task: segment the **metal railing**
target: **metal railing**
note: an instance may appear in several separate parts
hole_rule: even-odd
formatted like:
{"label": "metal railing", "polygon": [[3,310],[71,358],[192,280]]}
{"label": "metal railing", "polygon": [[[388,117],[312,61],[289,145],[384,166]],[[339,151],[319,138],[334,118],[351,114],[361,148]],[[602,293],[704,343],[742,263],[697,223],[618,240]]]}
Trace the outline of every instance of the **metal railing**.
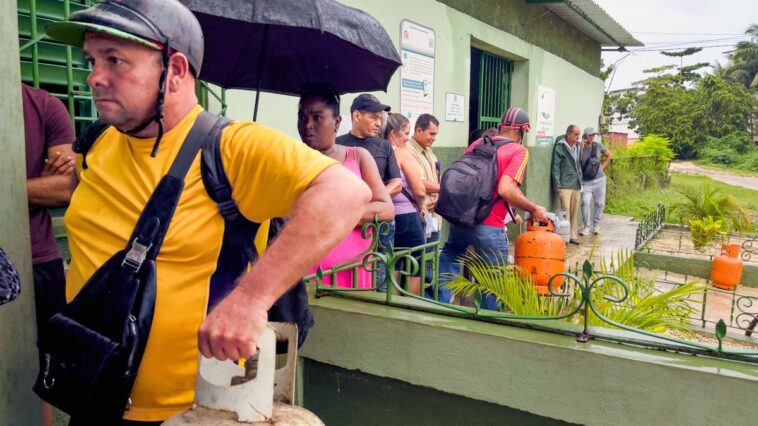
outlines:
{"label": "metal railing", "polygon": [[664,222],[665,216],[665,206],[659,203],[655,210],[646,214],[641,221],[636,231],[635,242],[635,251],[641,247],[660,230]]}
{"label": "metal railing", "polygon": [[[695,247],[692,239],[690,226],[675,224],[663,224],[660,228],[652,232],[651,236],[643,241],[635,250],[642,253],[661,254],[680,257],[699,258],[711,261],[721,253],[722,244],[732,244],[740,247],[740,256],[743,262],[753,264],[758,263],[758,234],[734,232],[716,236],[713,241],[701,247]],[[638,227],[638,236],[641,231]]]}
{"label": "metal railing", "polygon": [[758,258],[758,236],[754,236],[742,242],[741,247],[741,257],[743,261],[747,262],[752,260],[752,255],[756,255]]}
{"label": "metal railing", "polygon": [[[758,296],[738,293],[738,286],[733,290],[725,290],[712,286],[709,280],[704,280],[698,277],[693,278],[687,275],[682,276],[678,279],[671,276],[668,272],[664,272],[662,277],[656,280],[656,284],[660,287],[678,287],[694,280],[705,283],[701,299],[692,301],[697,307],[695,316],[690,317],[693,323],[703,328],[714,327],[722,320],[726,327],[732,331],[751,336],[756,326],[755,320],[758,316]],[[713,306],[709,302],[722,305],[728,304],[729,315],[726,320],[715,316]]]}
{"label": "metal railing", "polygon": [[[429,298],[409,292],[402,281],[418,272],[425,273],[419,262],[429,261],[438,262],[439,254],[427,255],[425,246],[396,250],[389,250],[385,253],[377,252],[379,231],[384,229],[377,222],[364,225],[363,232],[364,238],[372,238],[372,243],[359,261],[339,265],[327,270],[318,269],[316,273],[305,277],[306,282],[316,286],[316,297],[334,296],[447,315],[576,336],[578,342],[585,342],[594,339],[645,347],[652,349],[694,354],[753,363],[758,363],[758,351],[728,348],[723,348],[722,341],[726,335],[727,323],[722,319],[715,321],[716,331],[714,337],[718,344],[712,344],[681,338],[628,326],[605,316],[596,304],[602,301],[623,305],[630,296],[630,286],[617,276],[596,271],[592,263],[585,261],[580,271],[559,273],[551,278],[548,287],[551,299],[557,301],[563,308],[550,315],[518,315],[508,312],[481,309],[482,292],[478,290],[474,295],[474,307],[441,302],[437,298],[440,282],[436,278],[438,267],[434,265],[435,279],[423,287],[433,289],[434,297]],[[324,277],[334,277],[338,272],[350,271],[355,274],[361,268],[371,271],[375,278],[376,267],[381,262],[386,268],[385,282],[388,290],[382,296],[376,297],[377,284],[374,279],[371,288],[358,288],[354,278],[352,288],[333,287],[324,283]],[[751,310],[755,298],[735,294],[729,324],[732,328],[749,329],[749,316],[758,315]],[[606,327],[590,327],[590,314],[599,319],[603,324],[630,332],[632,337],[614,332]],[[581,326],[564,322],[562,326],[556,320],[579,320]],[[552,289],[552,282],[562,278],[564,282],[558,289]],[[710,321],[701,313],[702,324]],[[608,286],[616,286],[614,291],[608,291]]]}

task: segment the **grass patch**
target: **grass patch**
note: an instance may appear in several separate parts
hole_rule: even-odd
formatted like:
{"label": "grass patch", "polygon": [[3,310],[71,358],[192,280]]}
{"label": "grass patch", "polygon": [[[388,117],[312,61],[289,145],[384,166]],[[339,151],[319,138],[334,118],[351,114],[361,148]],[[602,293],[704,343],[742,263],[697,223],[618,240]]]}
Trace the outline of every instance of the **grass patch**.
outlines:
{"label": "grass patch", "polygon": [[698,160],[693,163],[701,167],[707,169],[718,171],[723,171],[731,173],[736,175],[754,177],[758,177],[758,172],[730,167],[726,166],[717,165],[705,162],[704,160]]}
{"label": "grass patch", "polygon": [[649,188],[633,194],[625,194],[607,199],[605,212],[609,214],[631,216],[639,221],[644,214],[654,210],[658,203],[662,203],[666,206],[667,216],[667,222],[678,223],[678,219],[667,214],[674,203],[685,201],[685,197],[671,188],[677,186],[698,188],[704,183],[720,189],[723,193],[730,194],[736,198],[743,207],[750,211],[754,224],[758,215],[758,191],[726,184],[709,178],[705,176],[695,176],[678,173],[672,173],[671,184],[666,188]]}

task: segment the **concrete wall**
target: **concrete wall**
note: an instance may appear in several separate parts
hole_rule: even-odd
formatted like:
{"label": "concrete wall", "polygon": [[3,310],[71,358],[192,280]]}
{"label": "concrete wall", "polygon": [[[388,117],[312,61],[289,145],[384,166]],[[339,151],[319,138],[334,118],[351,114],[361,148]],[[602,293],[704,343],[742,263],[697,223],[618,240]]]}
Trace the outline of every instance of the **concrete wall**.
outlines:
{"label": "concrete wall", "polygon": [[[393,0],[370,2],[363,0],[342,0],[345,4],[361,9],[377,18],[383,25],[398,49],[401,20],[406,19],[435,29],[437,38],[435,65],[434,114],[441,120],[440,135],[433,148],[446,166],[460,155],[468,139],[469,127],[468,113],[464,122],[445,122],[445,92],[463,94],[470,101],[470,49],[472,45],[483,50],[512,59],[515,63],[512,84],[512,104],[525,108],[534,122],[537,114],[537,86],[541,85],[556,89],[556,109],[555,134],[562,134],[569,123],[597,127],[603,96],[603,82],[596,76],[599,69],[599,47],[552,14],[547,14],[534,21],[545,10],[538,6],[524,7],[521,1],[497,1],[475,2],[421,0],[417,1]],[[297,98],[263,93],[261,98],[258,122],[281,129],[297,139],[296,122]],[[552,197],[548,183],[550,148],[533,149],[527,175],[528,196],[538,202],[549,206]],[[251,119],[255,96],[250,91],[227,91],[228,115],[236,119]],[[393,76],[386,93],[375,94],[398,111],[400,102],[399,71]],[[355,95],[345,95],[342,99],[342,114],[347,118],[349,106]],[[474,8],[486,23],[460,11]],[[527,140],[529,145],[534,146],[535,137],[532,131]],[[218,106],[212,103],[211,110],[217,110]]]}
{"label": "concrete wall", "polygon": [[22,107],[20,85],[20,69],[17,36],[16,1],[0,1],[0,40],[15,40],[11,43],[0,43],[0,94],[0,109],[2,116],[0,123],[0,167],[2,174],[0,186],[0,245],[8,254],[19,271],[22,281],[22,292],[19,298],[9,304],[0,306],[0,425],[41,425],[41,405],[31,389],[37,371],[36,330],[35,325],[27,200],[25,186],[26,173]]}
{"label": "concrete wall", "polygon": [[[588,425],[739,425],[755,423],[754,398],[758,383],[757,365],[676,354],[595,340],[579,344],[574,336],[564,335],[332,297],[311,299],[316,323],[300,353],[306,359],[304,378],[318,383],[305,383],[304,404],[324,419],[340,419],[339,414],[348,415],[342,407],[370,407],[352,415],[352,423],[338,421],[334,424],[548,424],[552,419]],[[497,417],[483,420],[473,413],[468,421],[456,421],[456,413],[472,413],[480,408]],[[309,361],[330,365],[332,369],[320,366],[318,372],[322,377],[314,377]],[[444,397],[450,406],[435,411],[433,400]],[[396,382],[386,383],[386,378],[412,385],[412,392],[406,392]],[[572,328],[570,323],[556,321],[549,324],[560,329]],[[407,397],[398,402],[391,394],[397,390]],[[618,332],[622,338],[641,338],[638,334]],[[511,409],[498,411],[492,405]],[[451,398],[439,392],[462,397]],[[521,417],[526,412],[534,417]]]}

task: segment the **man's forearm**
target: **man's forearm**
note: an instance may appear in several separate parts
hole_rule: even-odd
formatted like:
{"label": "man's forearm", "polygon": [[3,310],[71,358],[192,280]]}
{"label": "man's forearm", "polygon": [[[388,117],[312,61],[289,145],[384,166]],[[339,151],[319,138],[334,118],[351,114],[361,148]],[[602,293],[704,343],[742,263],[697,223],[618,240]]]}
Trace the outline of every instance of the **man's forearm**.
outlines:
{"label": "man's forearm", "polygon": [[522,191],[516,186],[509,186],[500,195],[512,206],[525,211],[531,212],[535,209],[537,205],[526,198]]}
{"label": "man's forearm", "polygon": [[27,192],[29,205],[32,207],[38,207],[49,208],[66,206],[69,202],[73,191],[72,175],[52,175],[43,177],[27,179]]}
{"label": "man's forearm", "polygon": [[440,191],[440,184],[435,182],[424,180],[422,180],[426,192],[429,194],[439,193]]}
{"label": "man's forearm", "polygon": [[238,288],[248,294],[252,303],[267,309],[303,275],[346,236],[356,225],[371,198],[371,193],[367,186],[348,170],[337,165],[324,170],[300,197],[293,208],[287,224],[273,243],[247,274],[241,279]]}

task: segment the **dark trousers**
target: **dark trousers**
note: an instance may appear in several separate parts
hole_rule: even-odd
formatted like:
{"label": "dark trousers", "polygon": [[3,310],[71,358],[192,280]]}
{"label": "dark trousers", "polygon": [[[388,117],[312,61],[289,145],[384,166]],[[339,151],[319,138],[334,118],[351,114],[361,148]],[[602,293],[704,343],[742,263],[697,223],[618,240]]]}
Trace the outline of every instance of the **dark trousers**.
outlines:
{"label": "dark trousers", "polygon": [[33,276],[35,296],[35,302],[36,318],[38,337],[42,335],[42,325],[56,313],[62,310],[66,303],[65,296],[65,276],[62,258],[50,261],[33,265]]}

